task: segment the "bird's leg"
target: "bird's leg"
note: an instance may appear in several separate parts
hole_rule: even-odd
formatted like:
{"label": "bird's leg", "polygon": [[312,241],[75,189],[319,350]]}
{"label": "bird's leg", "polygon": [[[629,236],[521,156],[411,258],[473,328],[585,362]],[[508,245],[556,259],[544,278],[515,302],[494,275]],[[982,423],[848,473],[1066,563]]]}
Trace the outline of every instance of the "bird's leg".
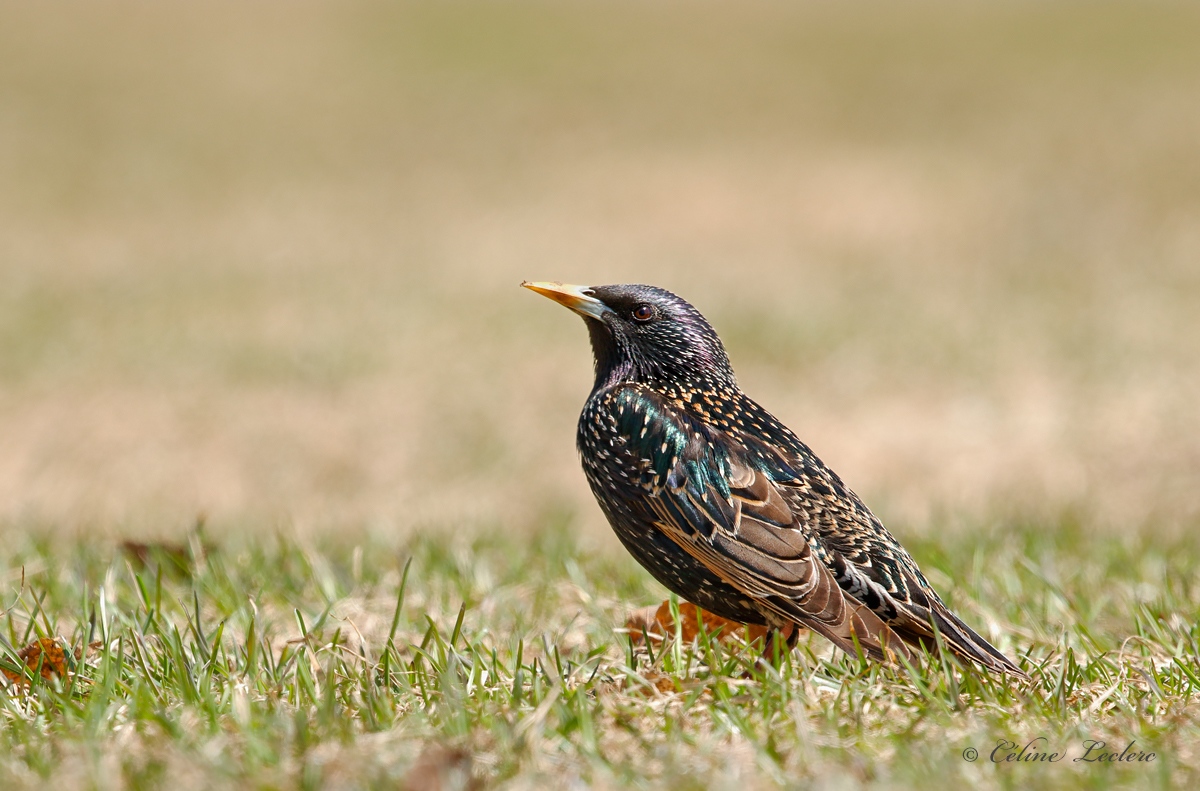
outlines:
{"label": "bird's leg", "polygon": [[781,627],[773,628],[765,635],[765,644],[760,659],[765,662],[769,662],[771,666],[777,669],[781,666],[783,659],[790,653],[797,643],[800,633],[800,629],[794,622],[788,622]]}

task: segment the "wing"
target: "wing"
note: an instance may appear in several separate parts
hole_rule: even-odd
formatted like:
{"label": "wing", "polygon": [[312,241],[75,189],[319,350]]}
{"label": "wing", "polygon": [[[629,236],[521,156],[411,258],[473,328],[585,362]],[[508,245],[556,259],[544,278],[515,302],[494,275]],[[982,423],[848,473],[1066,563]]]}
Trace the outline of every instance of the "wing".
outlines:
{"label": "wing", "polygon": [[746,431],[743,424],[729,427],[736,443],[746,449],[748,458],[768,473],[795,515],[803,530],[818,537],[813,548],[832,572],[840,587],[875,613],[906,642],[936,650],[936,634],[952,652],[965,660],[977,662],[990,670],[1026,678],[1016,665],[947,608],[904,548],[849,488],[782,424],[750,399],[745,398],[740,406],[749,423],[771,441],[766,441]]}
{"label": "wing", "polygon": [[739,394],[739,404],[725,403],[725,414],[740,414],[741,418],[719,419],[698,409],[694,399],[687,409],[642,388],[628,388],[616,396],[618,432],[629,439],[626,450],[636,457],[645,475],[639,480],[661,531],[726,582],[754,599],[765,611],[804,624],[852,653],[855,645],[879,659],[886,651],[906,655],[905,642],[936,651],[938,634],[951,653],[995,671],[1026,678],[1016,665],[947,608],[904,548],[848,487],[784,426],[753,401]]}
{"label": "wing", "polygon": [[776,482],[801,524],[821,537],[822,560],[828,565],[841,587],[862,602],[908,643],[936,650],[938,634],[951,652],[965,660],[976,662],[991,670],[1020,677],[1027,677],[1016,665],[949,610],[925,578],[909,554],[851,490],[810,452],[787,458],[781,457],[769,466],[775,474]]}
{"label": "wing", "polygon": [[617,404],[621,434],[629,438],[625,451],[641,454],[650,475],[646,482],[646,498],[657,528],[726,583],[747,595],[761,608],[782,621],[799,623],[825,636],[840,648],[852,654],[862,653],[883,662],[897,655],[910,656],[904,642],[867,606],[840,587],[832,571],[813,550],[820,539],[804,530],[780,488],[765,471],[753,465],[728,434],[705,425],[651,393],[634,391]]}

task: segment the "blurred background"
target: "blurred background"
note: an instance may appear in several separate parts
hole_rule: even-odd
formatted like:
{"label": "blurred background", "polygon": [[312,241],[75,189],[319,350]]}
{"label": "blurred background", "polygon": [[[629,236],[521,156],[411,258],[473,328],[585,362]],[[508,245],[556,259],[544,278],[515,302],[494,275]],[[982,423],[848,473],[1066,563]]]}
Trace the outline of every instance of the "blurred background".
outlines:
{"label": "blurred background", "polygon": [[591,355],[580,319],[517,286],[525,278],[585,283],[646,282],[673,289],[700,307],[725,339],[744,388],[793,428],[899,532],[1055,516],[1116,530],[1196,526],[1200,503],[1200,6],[1182,3],[970,3],[326,2],[3,3],[0,35],[0,528],[174,535],[204,515],[214,530],[525,529],[562,517],[601,544],[616,544],[588,492],[574,452],[574,422],[591,384]]}

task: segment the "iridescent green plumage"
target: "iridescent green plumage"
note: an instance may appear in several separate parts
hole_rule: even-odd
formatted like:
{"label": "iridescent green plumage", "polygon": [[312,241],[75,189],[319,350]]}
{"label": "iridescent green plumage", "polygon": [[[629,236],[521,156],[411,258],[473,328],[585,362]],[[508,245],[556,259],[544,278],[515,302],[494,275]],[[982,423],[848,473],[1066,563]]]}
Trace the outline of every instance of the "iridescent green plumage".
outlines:
{"label": "iridescent green plumage", "polygon": [[998,672],[1024,675],[1013,663],[949,611],[901,545],[847,486],[792,432],[739,389],[723,346],[708,322],[689,304],[668,291],[648,286],[567,287],[554,284],[531,284],[532,288],[577,310],[587,322],[596,362],[596,382],[579,420],[577,441],[588,483],[622,543],[660,582],[685,599],[726,618],[790,631],[793,623],[814,629],[848,652],[860,651],[877,660],[910,655],[909,645],[933,646],[938,633],[954,654]]}

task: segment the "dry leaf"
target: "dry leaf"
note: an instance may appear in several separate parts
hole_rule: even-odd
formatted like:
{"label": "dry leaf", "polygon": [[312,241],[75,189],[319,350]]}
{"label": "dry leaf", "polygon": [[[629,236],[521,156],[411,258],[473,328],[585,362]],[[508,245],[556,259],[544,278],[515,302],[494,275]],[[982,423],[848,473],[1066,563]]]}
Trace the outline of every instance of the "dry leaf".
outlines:
{"label": "dry leaf", "polygon": [[162,565],[166,571],[187,577],[192,575],[195,564],[193,558],[194,553],[200,553],[198,557],[204,557],[212,553],[213,549],[211,545],[200,543],[194,545],[162,542],[148,543],[131,540],[127,540],[120,543],[120,549],[128,558],[135,570],[142,570],[155,565]]}
{"label": "dry leaf", "polygon": [[676,679],[663,673],[652,671],[643,676],[653,687],[660,694],[672,694],[679,691],[677,686]]}
{"label": "dry leaf", "polygon": [[[40,667],[40,672],[43,679],[50,680],[56,675],[65,679],[69,671],[74,669],[74,657],[68,654],[64,648],[65,642],[58,638],[43,637],[32,642],[18,652],[18,656],[27,668],[36,670]],[[0,668],[10,683],[21,683],[26,681],[25,676],[6,668]]]}
{"label": "dry leaf", "polygon": [[[748,625],[726,619],[704,610],[689,602],[680,602],[678,607],[680,619],[680,630],[683,641],[690,642],[699,634],[699,623],[701,618],[708,633],[723,641],[728,641],[735,637],[741,637],[750,642],[764,639],[767,632],[766,626]],[[642,608],[631,613],[626,625],[635,640],[640,640],[643,632],[660,641],[667,635],[675,635],[675,625],[671,616],[670,601],[665,601],[657,607]]]}
{"label": "dry leaf", "polygon": [[469,751],[461,747],[452,747],[436,743],[432,743],[425,746],[415,763],[402,780],[401,787],[408,791],[472,791],[480,786],[479,782],[472,774],[472,757]]}

